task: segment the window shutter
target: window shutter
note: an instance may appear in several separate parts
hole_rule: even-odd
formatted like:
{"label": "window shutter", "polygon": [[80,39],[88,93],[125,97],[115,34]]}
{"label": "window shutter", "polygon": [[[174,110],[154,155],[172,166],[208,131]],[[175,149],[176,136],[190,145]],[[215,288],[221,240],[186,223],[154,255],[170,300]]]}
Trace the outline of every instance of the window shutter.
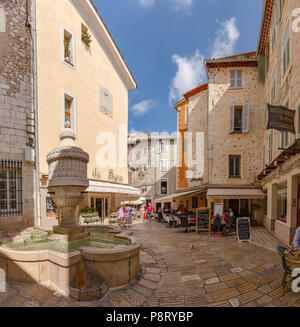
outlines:
{"label": "window shutter", "polygon": [[230,73],[230,86],[231,88],[235,88],[236,87],[235,82],[236,81],[235,76],[236,71],[235,70],[231,70]]}
{"label": "window shutter", "polygon": [[236,87],[238,88],[242,88],[242,70],[237,70],[236,73]]}
{"label": "window shutter", "polygon": [[234,131],[234,105],[231,105],[230,118],[230,133],[233,133]]}
{"label": "window shutter", "polygon": [[247,133],[249,130],[249,124],[250,108],[250,104],[245,104],[243,108],[243,133]]}
{"label": "window shutter", "polygon": [[259,71],[259,82],[264,83],[265,81],[265,56],[263,55],[259,55],[258,67]]}
{"label": "window shutter", "polygon": [[277,0],[275,1],[276,9],[276,22],[278,23],[281,17],[281,0]]}

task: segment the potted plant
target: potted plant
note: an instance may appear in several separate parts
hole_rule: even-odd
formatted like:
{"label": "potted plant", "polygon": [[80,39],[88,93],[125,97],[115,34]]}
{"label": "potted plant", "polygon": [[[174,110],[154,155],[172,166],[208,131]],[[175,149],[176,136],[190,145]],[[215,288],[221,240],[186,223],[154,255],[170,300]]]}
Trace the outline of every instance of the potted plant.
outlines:
{"label": "potted plant", "polygon": [[87,47],[89,47],[91,42],[92,42],[91,36],[88,32],[87,30],[83,30],[82,33],[81,37],[82,41],[83,42],[84,42]]}
{"label": "potted plant", "polygon": [[65,40],[64,43],[64,53],[65,61],[70,63],[71,60],[70,59],[71,52],[70,49],[70,44],[69,40]]}

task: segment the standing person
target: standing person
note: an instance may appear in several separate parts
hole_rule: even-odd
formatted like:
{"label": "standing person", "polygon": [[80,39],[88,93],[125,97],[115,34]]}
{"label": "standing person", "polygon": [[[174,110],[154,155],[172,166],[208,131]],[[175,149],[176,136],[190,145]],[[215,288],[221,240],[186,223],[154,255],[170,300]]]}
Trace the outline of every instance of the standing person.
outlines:
{"label": "standing person", "polygon": [[143,204],[140,208],[140,217],[143,222],[144,220],[145,212],[145,208]]}
{"label": "standing person", "polygon": [[163,209],[159,208],[157,213],[157,217],[159,222],[163,221],[163,215],[162,210]]}
{"label": "standing person", "polygon": [[232,209],[233,208],[229,208],[229,219],[230,223],[234,224],[235,222],[235,215]]}
{"label": "standing person", "polygon": [[150,220],[152,217],[154,208],[153,207],[151,203],[152,202],[150,202],[147,208],[148,216]]}
{"label": "standing person", "polygon": [[121,206],[118,211],[118,219],[120,219],[124,220],[125,215],[123,206]]}

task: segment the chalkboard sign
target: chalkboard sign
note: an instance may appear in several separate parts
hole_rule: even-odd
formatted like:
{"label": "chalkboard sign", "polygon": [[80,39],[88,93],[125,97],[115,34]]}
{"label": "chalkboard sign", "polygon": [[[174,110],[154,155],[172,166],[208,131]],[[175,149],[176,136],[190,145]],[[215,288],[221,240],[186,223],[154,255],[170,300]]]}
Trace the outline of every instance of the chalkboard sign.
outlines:
{"label": "chalkboard sign", "polygon": [[241,241],[250,241],[251,239],[251,229],[250,218],[238,218],[237,221],[237,228],[238,240]]}
{"label": "chalkboard sign", "polygon": [[209,232],[210,235],[211,233],[211,209],[207,208],[198,208],[196,212],[196,230],[197,234],[199,231],[205,231]]}

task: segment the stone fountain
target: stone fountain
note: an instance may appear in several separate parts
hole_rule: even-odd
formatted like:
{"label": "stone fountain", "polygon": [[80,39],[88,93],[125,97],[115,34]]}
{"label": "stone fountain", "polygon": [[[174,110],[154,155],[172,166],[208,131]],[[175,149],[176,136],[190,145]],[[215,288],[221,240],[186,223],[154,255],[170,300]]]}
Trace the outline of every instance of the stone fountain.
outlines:
{"label": "stone fountain", "polygon": [[48,191],[59,210],[59,225],[53,228],[54,233],[61,235],[67,241],[89,237],[88,233],[84,231],[84,227],[78,224],[79,219],[79,215],[76,211],[77,207],[82,201],[84,197],[83,192],[85,191],[89,184],[87,177],[87,165],[89,161],[89,155],[80,148],[75,146],[75,132],[66,125],[66,127],[60,136],[61,144],[47,155],[47,162],[49,166]]}
{"label": "stone fountain", "polygon": [[108,288],[118,288],[126,286],[135,280],[140,275],[140,256],[141,242],[137,239],[116,228],[101,225],[93,226],[79,226],[79,212],[78,207],[82,201],[86,190],[89,184],[87,176],[87,165],[89,161],[89,155],[80,148],[75,145],[75,134],[67,125],[60,136],[61,144],[47,155],[47,160],[49,167],[48,190],[58,209],[58,225],[53,227],[53,230],[43,230],[37,227],[29,229],[13,237],[0,239],[0,269],[4,269],[8,279],[19,282],[28,283],[37,283],[78,300],[93,300],[102,297],[106,292]]}

